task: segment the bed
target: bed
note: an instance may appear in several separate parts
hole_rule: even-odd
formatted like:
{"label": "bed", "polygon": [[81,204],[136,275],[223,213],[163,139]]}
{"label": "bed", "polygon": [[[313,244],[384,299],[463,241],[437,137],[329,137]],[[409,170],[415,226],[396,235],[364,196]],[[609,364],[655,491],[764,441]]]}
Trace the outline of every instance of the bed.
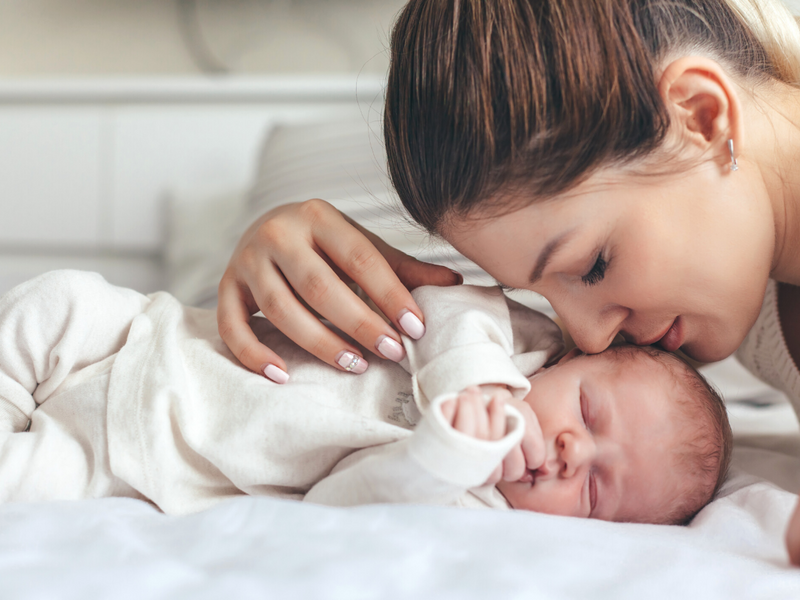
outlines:
{"label": "bed", "polygon": [[[704,370],[725,395],[736,438],[734,467],[721,495],[687,527],[614,524],[519,512],[497,512],[421,506],[372,506],[338,509],[264,498],[241,498],[189,517],[167,517],[148,504],[127,498],[66,503],[16,504],[0,506],[0,598],[262,598],[266,597],[311,598],[800,598],[800,569],[789,568],[782,535],[800,489],[800,428],[784,397],[749,376],[732,358]],[[385,176],[379,132],[381,82],[370,78],[193,81],[39,82],[0,84],[0,284],[1,290],[51,268],[74,267],[100,271],[110,281],[148,291],[167,288],[188,304],[214,306],[216,283],[238,235],[252,218],[276,203],[322,196],[408,252],[458,268],[470,282],[489,282],[482,272],[445,246],[418,233],[397,210]],[[548,313],[545,299],[529,293],[517,299]]]}

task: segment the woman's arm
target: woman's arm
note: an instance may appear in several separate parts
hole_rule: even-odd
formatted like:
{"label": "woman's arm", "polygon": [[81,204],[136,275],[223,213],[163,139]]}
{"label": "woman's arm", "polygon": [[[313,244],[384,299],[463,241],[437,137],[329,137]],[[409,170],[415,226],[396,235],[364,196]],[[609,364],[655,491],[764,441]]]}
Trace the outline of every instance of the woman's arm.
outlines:
{"label": "woman's arm", "polygon": [[347,285],[351,281],[359,285],[397,329],[415,338],[424,334],[424,317],[408,291],[420,285],[452,285],[460,283],[460,276],[447,268],[423,263],[391,247],[377,237],[353,224],[331,205],[321,200],[310,200],[302,203],[284,205],[267,212],[248,229],[237,246],[219,285],[218,324],[221,337],[244,366],[281,383],[288,379],[286,363],[270,349],[259,342],[249,326],[249,316],[259,311],[290,339],[328,364],[344,370],[353,355],[363,357],[363,351],[330,330],[301,301],[366,348],[386,358],[400,360],[404,355],[399,334],[360,299]]}

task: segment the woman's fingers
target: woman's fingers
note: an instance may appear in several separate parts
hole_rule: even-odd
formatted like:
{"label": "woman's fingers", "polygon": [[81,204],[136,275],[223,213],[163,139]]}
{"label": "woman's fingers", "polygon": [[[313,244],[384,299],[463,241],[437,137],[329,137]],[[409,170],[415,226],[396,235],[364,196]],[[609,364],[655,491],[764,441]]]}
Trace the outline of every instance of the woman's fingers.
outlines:
{"label": "woman's fingers", "polygon": [[283,384],[289,379],[285,362],[270,349],[261,343],[253,332],[249,322],[255,304],[248,290],[241,288],[232,277],[223,277],[219,285],[217,314],[219,334],[231,351],[244,366],[255,372],[259,373],[277,383]]}
{"label": "woman's fingers", "polygon": [[[464,282],[462,275],[446,267],[423,262],[389,245],[378,236],[351,220],[347,215],[341,215],[364,235],[380,252],[402,283],[410,290],[423,285],[445,286],[458,285]],[[376,302],[383,312],[388,313]]]}
{"label": "woman's fingers", "polygon": [[[349,335],[358,343],[381,357],[396,361],[402,360],[406,354],[399,334],[377,314],[370,309],[342,280],[326,262],[312,249],[300,248],[288,256],[280,257],[282,271],[292,290],[306,301],[311,308]],[[329,337],[319,338],[319,346],[313,347],[302,329],[294,327],[294,323],[286,321],[283,325],[275,323],[286,335],[317,356],[332,364],[342,349],[338,336],[331,333]],[[318,337],[318,332],[314,332],[314,337]]]}
{"label": "woman's fingers", "polygon": [[[304,203],[279,207],[266,214],[246,232],[233,255],[219,287],[218,325],[222,339],[247,368],[261,373],[271,365],[270,373],[280,379],[286,378],[274,369],[286,370],[286,365],[273,351],[262,344],[249,329],[249,316],[259,310],[288,337],[325,362],[356,374],[364,371],[368,365],[362,351],[327,328],[297,299],[309,296],[323,309],[320,313],[368,348],[387,358],[400,361],[404,353],[398,334],[349,289],[328,265],[329,258],[316,253],[318,245],[314,239],[313,230],[329,231],[335,236],[340,230],[355,230],[337,211],[322,201],[311,201]],[[300,289],[292,289],[287,282],[286,274],[299,284]],[[397,279],[394,286],[405,289]],[[324,299],[326,289],[331,291]]]}
{"label": "woman's fingers", "polygon": [[363,372],[368,365],[362,351],[327,328],[303,305],[303,301],[360,345],[382,357],[397,361],[403,358],[402,340],[395,330],[374,312],[345,285],[339,274],[344,274],[357,283],[398,328],[416,339],[424,333],[424,318],[403,282],[410,285],[459,283],[459,276],[448,269],[422,263],[392,248],[372,234],[351,224],[333,207],[319,199],[301,203],[277,207],[258,220],[244,235],[232,257],[219,288],[218,324],[222,339],[246,367],[277,380],[285,380],[286,365],[273,351],[262,344],[250,330],[249,316],[259,311],[294,342],[329,364],[354,373]]}
{"label": "woman's fingers", "polygon": [[[321,228],[315,231],[315,240],[324,254],[362,289],[384,315],[401,331],[413,339],[419,339],[424,333],[423,316],[408,290],[424,285],[455,285],[463,281],[460,275],[444,267],[421,262],[390,246],[370,232],[349,221],[354,227],[333,232],[330,228]],[[368,345],[365,341],[358,339],[361,344]]]}
{"label": "woman's fingers", "polygon": [[[321,250],[334,264],[363,289],[366,294],[400,331],[415,339],[419,339],[424,333],[423,315],[410,293],[381,252],[363,232],[355,227],[334,232],[329,228],[321,228],[315,232],[315,240]],[[341,319],[349,307],[337,306],[327,298],[318,297],[316,305],[304,295],[314,309],[339,326],[333,315],[338,315]],[[368,326],[358,330],[364,339],[355,338],[366,347],[371,346],[376,338],[374,329]],[[384,252],[398,252],[383,243]]]}
{"label": "woman's fingers", "polygon": [[[363,357],[362,351],[330,330],[297,299],[294,287],[275,269],[265,268],[261,277],[249,279],[246,283],[257,304],[266,318],[285,335],[301,347],[334,367],[357,374],[363,373],[368,367],[368,360]],[[333,285],[339,285],[338,294],[343,298],[342,302],[361,306],[363,312],[377,318],[355,294],[335,276],[331,274]],[[330,269],[314,252],[308,261],[321,264],[323,269],[330,274]],[[378,318],[384,331],[391,331],[387,324]],[[402,346],[396,343],[396,351],[403,353]]]}

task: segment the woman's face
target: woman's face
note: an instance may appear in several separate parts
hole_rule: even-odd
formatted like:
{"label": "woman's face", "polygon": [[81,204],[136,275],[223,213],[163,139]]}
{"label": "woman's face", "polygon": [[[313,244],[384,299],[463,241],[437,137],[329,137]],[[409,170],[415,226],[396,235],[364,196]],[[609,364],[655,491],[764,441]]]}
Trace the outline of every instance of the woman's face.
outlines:
{"label": "woman's face", "polygon": [[708,163],[689,172],[649,178],[605,171],[596,174],[568,194],[497,217],[452,220],[443,235],[453,246],[506,286],[536,291],[547,298],[580,349],[590,354],[603,351],[619,332],[630,343],[645,345],[657,343],[670,352],[679,348],[698,361],[718,361],[734,352],[758,316],[774,253],[774,218],[760,178],[743,172],[726,173],[717,165]]}

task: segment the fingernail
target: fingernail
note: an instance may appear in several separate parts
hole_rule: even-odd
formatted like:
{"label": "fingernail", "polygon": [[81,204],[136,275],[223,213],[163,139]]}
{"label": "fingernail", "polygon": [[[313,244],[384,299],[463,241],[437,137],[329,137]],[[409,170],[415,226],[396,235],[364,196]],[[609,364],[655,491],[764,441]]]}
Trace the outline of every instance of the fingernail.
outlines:
{"label": "fingernail", "polygon": [[376,346],[379,353],[390,360],[397,362],[401,361],[405,356],[405,351],[402,345],[393,339],[385,335],[381,335],[378,339]]}
{"label": "fingernail", "polygon": [[290,377],[289,374],[284,371],[276,366],[269,363],[267,366],[262,369],[262,371],[267,378],[274,382],[278,384],[283,384],[287,383]]}
{"label": "fingernail", "polygon": [[363,358],[351,352],[343,351],[337,355],[336,360],[337,364],[338,364],[347,371],[356,374],[361,374],[365,372],[369,366],[367,361]]}
{"label": "fingernail", "polygon": [[408,336],[416,340],[420,339],[425,334],[425,327],[423,324],[412,312],[405,310],[398,319],[399,324]]}

